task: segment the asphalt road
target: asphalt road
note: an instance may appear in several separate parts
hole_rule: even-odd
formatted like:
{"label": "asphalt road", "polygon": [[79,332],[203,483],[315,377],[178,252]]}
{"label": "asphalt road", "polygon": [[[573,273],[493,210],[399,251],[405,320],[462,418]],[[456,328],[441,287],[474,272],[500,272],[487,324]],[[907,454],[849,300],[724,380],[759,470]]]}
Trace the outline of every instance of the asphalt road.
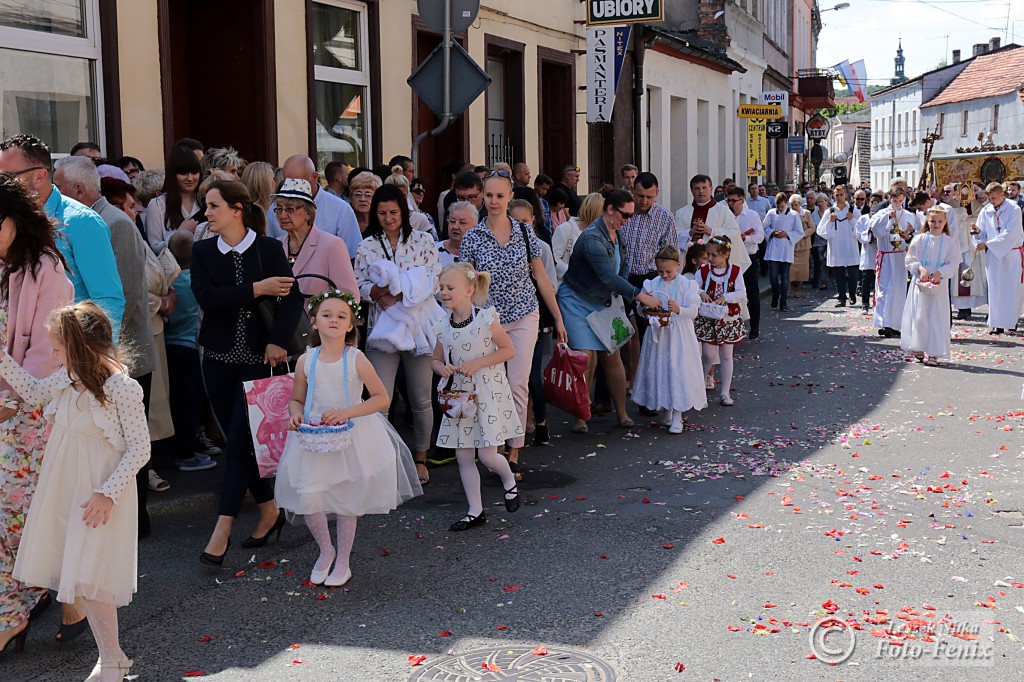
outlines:
{"label": "asphalt road", "polygon": [[[1024,680],[1024,595],[1022,451],[1024,359],[1019,338],[989,338],[980,321],[957,325],[953,364],[938,369],[905,362],[896,341],[878,338],[858,309],[837,309],[816,293],[792,302],[786,316],[765,309],[761,339],[739,347],[734,408],[712,407],[689,415],[690,429],[678,437],[648,424],[627,432],[599,420],[585,436],[570,434],[568,419],[554,418],[552,447],[525,450],[524,507],[515,515],[505,514],[496,478],[485,478],[488,525],[459,535],[446,530],[464,509],[455,465],[435,469],[425,495],[387,517],[365,517],[359,525],[348,590],[303,587],[317,550],[304,526],[287,527],[280,543],[253,552],[232,548],[224,570],[209,569],[196,562],[214,520],[217,471],[172,475],[173,492],[153,496],[154,534],[140,545],[139,593],[131,606],[121,610],[123,648],[136,659],[139,680],[180,680],[190,674],[220,680],[332,680],[365,682],[417,680],[601,680],[604,668],[595,662],[589,673],[530,673],[503,653],[489,659],[505,670],[490,672],[465,652],[547,649],[551,668],[562,651],[577,652],[603,661],[619,680]],[[52,639],[57,617],[51,612],[34,624],[26,653],[0,658],[0,678],[7,680],[83,680],[97,656],[90,636],[60,647]],[[853,627],[855,650],[846,662],[833,666],[809,657],[812,626],[831,611]],[[235,546],[253,527],[255,510],[247,508],[237,527]],[[842,652],[842,632],[828,638],[827,649]],[[443,675],[429,667],[439,662],[450,668]],[[940,625],[955,622],[954,638]],[[921,627],[938,622],[930,636]],[[415,668],[408,657],[426,657]]]}

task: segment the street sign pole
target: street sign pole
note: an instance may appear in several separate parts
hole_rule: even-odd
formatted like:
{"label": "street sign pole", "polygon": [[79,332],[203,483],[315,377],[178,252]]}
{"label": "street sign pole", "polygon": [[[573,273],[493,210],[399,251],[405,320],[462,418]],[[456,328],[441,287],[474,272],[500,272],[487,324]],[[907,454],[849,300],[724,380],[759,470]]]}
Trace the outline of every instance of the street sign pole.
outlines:
{"label": "street sign pole", "polygon": [[421,143],[428,138],[442,133],[448,126],[453,119],[451,111],[451,46],[453,38],[451,7],[452,0],[444,0],[444,27],[442,33],[443,65],[444,81],[444,111],[441,117],[441,122],[435,129],[421,133],[414,141],[411,155],[413,160],[414,167],[419,169],[419,151]]}

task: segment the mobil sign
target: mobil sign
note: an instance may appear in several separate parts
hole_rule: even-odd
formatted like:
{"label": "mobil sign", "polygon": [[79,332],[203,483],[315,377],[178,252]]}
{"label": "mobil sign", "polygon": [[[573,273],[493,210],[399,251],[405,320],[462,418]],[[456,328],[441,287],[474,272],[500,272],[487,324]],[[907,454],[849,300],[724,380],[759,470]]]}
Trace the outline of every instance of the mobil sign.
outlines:
{"label": "mobil sign", "polygon": [[780,105],[784,111],[788,108],[789,97],[789,93],[785,91],[765,91],[761,93],[761,104],[771,104]]}

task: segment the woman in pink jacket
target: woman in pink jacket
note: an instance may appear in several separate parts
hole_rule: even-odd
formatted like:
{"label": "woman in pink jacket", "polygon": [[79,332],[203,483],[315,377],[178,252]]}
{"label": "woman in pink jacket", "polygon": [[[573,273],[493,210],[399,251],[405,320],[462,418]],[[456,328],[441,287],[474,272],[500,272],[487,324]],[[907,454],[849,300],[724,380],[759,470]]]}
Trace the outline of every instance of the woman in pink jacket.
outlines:
{"label": "woman in pink jacket", "polygon": [[331,288],[326,280],[316,277],[303,277],[303,275],[317,275],[328,278],[339,290],[353,294],[358,302],[360,295],[349,252],[343,239],[315,228],[316,205],[312,199],[310,183],[302,179],[286,179],[276,193],[271,196],[275,201],[274,210],[280,225],[286,234],[280,238],[303,296],[309,297]]}
{"label": "woman in pink jacket", "polygon": [[[55,244],[53,226],[31,194],[11,175],[0,173],[0,260],[3,264],[0,279],[0,341],[15,360],[37,378],[45,378],[57,370],[58,366],[45,324],[51,311],[73,302],[73,287],[65,272],[65,261]],[[24,401],[6,382],[0,381],[0,651],[14,638],[17,651],[23,648],[31,610],[50,598],[46,590],[18,583],[11,575],[25,519],[38,478],[39,467],[50,427],[43,414],[45,405]]]}

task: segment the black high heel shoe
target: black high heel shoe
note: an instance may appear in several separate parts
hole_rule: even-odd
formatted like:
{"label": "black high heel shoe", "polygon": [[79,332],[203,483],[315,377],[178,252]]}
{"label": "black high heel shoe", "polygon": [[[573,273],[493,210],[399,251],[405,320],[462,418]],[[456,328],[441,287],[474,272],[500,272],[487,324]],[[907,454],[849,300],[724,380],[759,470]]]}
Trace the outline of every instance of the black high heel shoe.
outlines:
{"label": "black high heel shoe", "polygon": [[259,538],[251,536],[242,542],[241,546],[248,549],[261,547],[266,545],[271,535],[276,535],[275,541],[279,540],[283,528],[285,524],[285,514],[283,510],[279,510],[279,514],[277,519],[271,529],[263,536]]}
{"label": "black high heel shoe", "polygon": [[15,653],[19,654],[24,652],[26,641],[30,626],[30,621],[26,619],[24,628],[20,632],[9,639],[6,643],[0,650],[0,654],[4,653],[13,641],[15,647]]}
{"label": "black high heel shoe", "polygon": [[[506,498],[505,496],[504,502],[506,510],[510,513],[514,513],[520,508],[521,498],[518,489],[518,484],[511,486],[513,487],[505,491]],[[506,496],[514,493],[515,497],[509,498]]]}
{"label": "black high heel shoe", "polygon": [[43,596],[30,611],[29,618],[32,620],[38,617],[51,607],[53,603],[53,599],[48,591]]}
{"label": "black high heel shoe", "polygon": [[84,617],[76,623],[66,624],[62,623],[54,637],[57,642],[66,643],[71,641],[82,635],[88,628],[88,619]]}
{"label": "black high heel shoe", "polygon": [[225,556],[230,548],[231,542],[229,538],[224,554],[215,555],[205,552],[202,553],[199,559],[201,563],[212,566],[219,567],[223,566]]}

